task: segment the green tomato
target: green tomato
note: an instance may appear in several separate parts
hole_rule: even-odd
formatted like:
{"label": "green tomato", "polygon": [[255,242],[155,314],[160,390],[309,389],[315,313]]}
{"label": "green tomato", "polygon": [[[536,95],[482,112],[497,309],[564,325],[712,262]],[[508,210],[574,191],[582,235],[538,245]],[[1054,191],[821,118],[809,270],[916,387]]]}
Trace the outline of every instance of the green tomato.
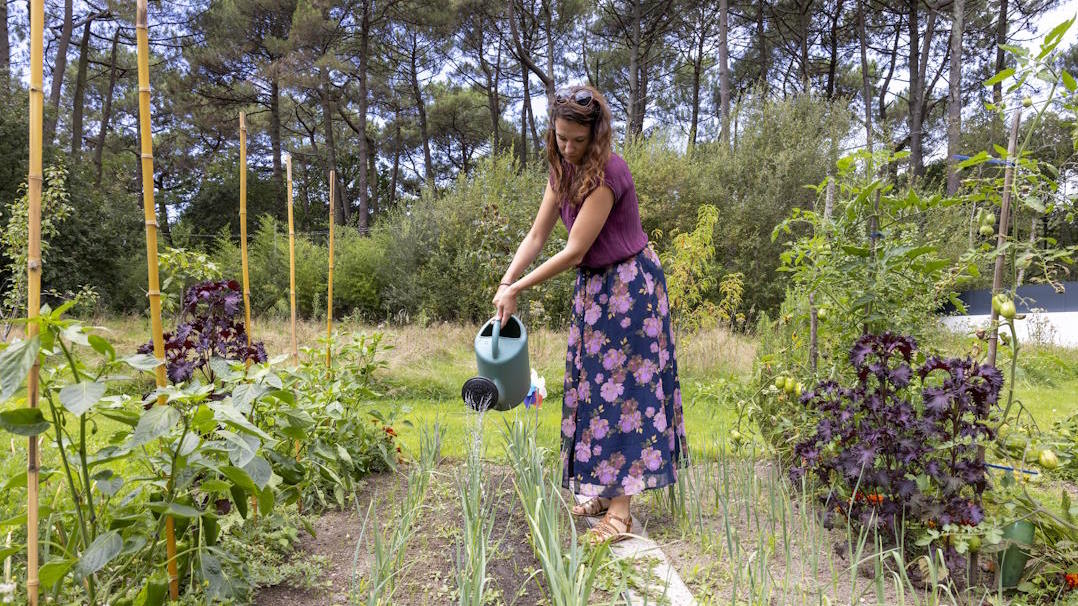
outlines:
{"label": "green tomato", "polygon": [[1014,303],[1011,301],[1008,300],[1001,302],[999,314],[1006,319],[1009,320],[1014,318],[1016,314],[1016,309]]}
{"label": "green tomato", "polygon": [[786,377],[785,380],[784,388],[787,393],[793,393],[795,388],[795,380],[791,377]]}
{"label": "green tomato", "polygon": [[780,375],[781,376],[776,377],[774,383],[775,387],[779,389],[784,389],[786,380],[786,378]]}
{"label": "green tomato", "polygon": [[978,552],[982,545],[981,537],[973,536],[968,539],[967,544],[970,552]]}
{"label": "green tomato", "polygon": [[1028,108],[1032,106],[1032,101],[1031,97],[1027,95],[1023,99],[1022,103],[1023,107]]}
{"label": "green tomato", "polygon": [[980,226],[979,231],[980,235],[984,237],[991,237],[994,233],[994,228],[990,225],[984,224]]}
{"label": "green tomato", "polygon": [[992,297],[992,310],[998,314],[1000,312],[1001,306],[1002,301],[1007,298],[1002,293],[998,293]]}
{"label": "green tomato", "polygon": [[981,223],[987,225],[994,226],[996,222],[996,217],[994,213],[990,212],[983,215]]}
{"label": "green tomato", "polygon": [[818,321],[822,321],[826,320],[827,314],[827,308],[822,307],[817,310],[817,317]]}
{"label": "green tomato", "polygon": [[1059,461],[1057,456],[1051,449],[1043,449],[1039,455],[1039,464],[1046,469],[1051,470],[1056,469],[1059,465]]}

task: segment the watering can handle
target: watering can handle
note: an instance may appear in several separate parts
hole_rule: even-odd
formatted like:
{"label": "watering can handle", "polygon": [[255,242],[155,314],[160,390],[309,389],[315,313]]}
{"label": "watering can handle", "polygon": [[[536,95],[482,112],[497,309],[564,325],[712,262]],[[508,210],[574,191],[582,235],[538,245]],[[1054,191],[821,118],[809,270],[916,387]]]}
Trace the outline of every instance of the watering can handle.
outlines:
{"label": "watering can handle", "polygon": [[500,319],[494,319],[491,344],[491,357],[497,359],[499,352],[499,339],[501,324]]}

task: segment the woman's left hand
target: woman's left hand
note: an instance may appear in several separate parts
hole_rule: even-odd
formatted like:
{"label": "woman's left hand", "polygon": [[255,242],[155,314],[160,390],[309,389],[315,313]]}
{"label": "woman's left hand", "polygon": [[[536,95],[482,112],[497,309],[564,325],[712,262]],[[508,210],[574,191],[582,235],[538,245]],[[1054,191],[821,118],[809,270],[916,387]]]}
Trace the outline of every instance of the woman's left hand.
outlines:
{"label": "woman's left hand", "polygon": [[500,322],[504,326],[509,319],[517,310],[517,299],[518,293],[514,286],[501,286],[492,301],[497,312],[495,316]]}

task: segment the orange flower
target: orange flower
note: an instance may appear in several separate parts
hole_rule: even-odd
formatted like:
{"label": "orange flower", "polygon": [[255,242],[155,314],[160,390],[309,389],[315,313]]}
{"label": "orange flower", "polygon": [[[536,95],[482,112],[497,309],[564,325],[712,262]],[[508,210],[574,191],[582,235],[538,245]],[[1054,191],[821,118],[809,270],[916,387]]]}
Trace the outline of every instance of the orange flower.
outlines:
{"label": "orange flower", "polygon": [[1064,575],[1065,583],[1068,589],[1078,589],[1078,573],[1068,573]]}

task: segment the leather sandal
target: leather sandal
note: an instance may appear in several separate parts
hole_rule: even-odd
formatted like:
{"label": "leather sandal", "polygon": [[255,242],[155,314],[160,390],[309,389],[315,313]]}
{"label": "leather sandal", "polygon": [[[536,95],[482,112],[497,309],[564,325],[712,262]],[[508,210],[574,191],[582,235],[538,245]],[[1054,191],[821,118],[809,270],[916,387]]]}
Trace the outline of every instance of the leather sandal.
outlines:
{"label": "leather sandal", "polygon": [[595,497],[581,504],[574,505],[571,509],[571,514],[580,517],[598,517],[607,513],[609,505],[609,501],[604,505],[601,498]]}
{"label": "leather sandal", "polygon": [[[624,518],[613,513],[607,512],[605,516],[594,526],[588,530],[584,537],[585,541],[593,545],[597,545],[605,543],[617,543],[630,537],[632,530],[632,521],[631,516]],[[625,531],[620,531],[607,520],[614,520],[623,524],[625,527]]]}

